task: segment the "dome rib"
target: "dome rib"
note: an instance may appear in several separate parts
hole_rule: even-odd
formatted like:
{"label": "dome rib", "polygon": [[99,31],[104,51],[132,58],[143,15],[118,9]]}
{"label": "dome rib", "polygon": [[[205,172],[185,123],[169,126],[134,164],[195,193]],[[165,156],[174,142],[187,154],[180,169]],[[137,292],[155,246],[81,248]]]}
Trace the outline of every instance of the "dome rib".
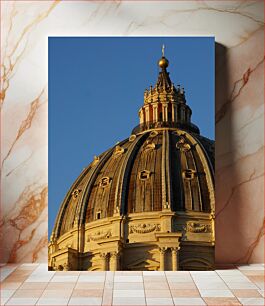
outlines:
{"label": "dome rib", "polygon": [[[88,200],[92,189],[95,182],[100,171],[108,160],[111,157],[116,146],[114,146],[108,151],[107,152],[105,156],[99,161],[99,163],[96,168],[94,173],[92,174],[90,179],[89,179],[85,188],[85,191],[82,198],[82,204],[80,211],[80,215],[79,219],[81,220],[80,224],[85,224],[86,220],[86,213],[88,204]],[[127,141],[127,139],[125,139],[125,140],[121,142],[121,145]]]}
{"label": "dome rib", "polygon": [[162,152],[162,169],[161,173],[162,177],[162,209],[165,208],[171,208],[172,206],[171,189],[171,185],[169,173],[169,150],[168,152],[169,144],[169,131],[164,129],[163,133]]}
{"label": "dome rib", "polygon": [[70,201],[72,192],[80,183],[89,172],[91,169],[91,163],[87,168],[83,170],[83,171],[74,182],[71,187],[68,191],[61,205],[58,213],[53,231],[53,235],[57,238],[61,235],[60,234],[62,224],[63,216],[68,205]]}
{"label": "dome rib", "polygon": [[[202,165],[205,172],[206,182],[207,187],[209,196],[210,207],[203,207],[203,211],[210,211],[214,212],[215,208],[214,187],[214,174],[212,164],[206,149],[204,146],[196,136],[186,133],[188,139],[190,138],[194,140],[192,141],[198,144],[196,147],[198,148],[197,150],[200,157],[200,159],[203,165]],[[206,201],[203,201],[204,205]]]}
{"label": "dome rib", "polygon": [[127,211],[126,206],[126,193],[128,189],[130,176],[132,169],[132,163],[135,158],[136,155],[141,147],[141,145],[146,138],[147,138],[148,134],[142,134],[144,135],[140,135],[137,140],[136,138],[134,141],[128,149],[122,163],[122,165],[120,168],[115,195],[115,202],[114,204],[116,207],[119,206],[119,212],[124,215]]}
{"label": "dome rib", "polygon": [[170,148],[169,152],[170,162],[170,170],[172,186],[172,191],[173,207],[172,207],[174,211],[184,210],[184,205],[183,184],[181,176],[181,160],[180,151],[176,149],[176,145],[177,139],[174,131],[170,134]]}

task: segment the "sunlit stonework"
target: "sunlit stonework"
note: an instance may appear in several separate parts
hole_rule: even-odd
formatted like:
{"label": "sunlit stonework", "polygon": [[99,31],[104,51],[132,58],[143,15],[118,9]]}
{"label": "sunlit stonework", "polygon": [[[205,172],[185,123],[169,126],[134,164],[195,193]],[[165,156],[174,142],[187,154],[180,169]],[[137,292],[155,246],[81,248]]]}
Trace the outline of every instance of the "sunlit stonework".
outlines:
{"label": "sunlit stonework", "polygon": [[192,112],[186,102],[184,89],[173,85],[166,70],[170,62],[165,58],[164,53],[158,63],[161,70],[156,84],[144,93],[144,103],[139,112],[140,123],[128,137],[97,157],[80,175],[69,190],[59,210],[49,244],[49,270],[55,270],[170,270],[208,270],[214,267],[214,146],[214,142],[200,135],[199,128],[190,122]]}

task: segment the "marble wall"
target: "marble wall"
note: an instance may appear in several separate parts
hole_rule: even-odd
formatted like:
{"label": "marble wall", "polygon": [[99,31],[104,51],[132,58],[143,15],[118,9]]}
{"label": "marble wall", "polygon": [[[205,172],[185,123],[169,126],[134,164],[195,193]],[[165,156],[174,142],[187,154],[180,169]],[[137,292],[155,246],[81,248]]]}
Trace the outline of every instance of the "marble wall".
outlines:
{"label": "marble wall", "polygon": [[263,127],[264,113],[263,108],[264,50],[263,32],[264,28],[263,1],[95,1],[1,1],[1,125],[2,129],[1,142],[2,147],[1,154],[2,183],[1,188],[1,255],[0,262],[47,262],[47,144],[47,37],[59,35],[66,36],[106,36],[110,35],[147,36],[177,36],[214,35],[216,39],[216,198],[216,261],[221,262],[262,262],[264,257],[263,246],[264,237],[263,228],[264,213],[263,206],[263,182],[264,176],[263,153]]}

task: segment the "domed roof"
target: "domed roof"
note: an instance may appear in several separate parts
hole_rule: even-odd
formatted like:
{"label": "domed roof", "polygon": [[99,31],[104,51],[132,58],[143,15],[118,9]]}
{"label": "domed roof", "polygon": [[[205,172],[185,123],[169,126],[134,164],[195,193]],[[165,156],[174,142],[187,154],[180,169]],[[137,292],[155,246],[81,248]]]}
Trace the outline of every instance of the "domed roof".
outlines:
{"label": "domed roof", "polygon": [[144,98],[144,104],[139,111],[140,125],[136,127],[128,138],[120,142],[94,159],[82,172],[69,190],[60,208],[52,235],[56,239],[70,231],[75,227],[101,219],[108,218],[119,215],[124,216],[132,214],[156,212],[166,209],[173,212],[184,212],[188,214],[193,211],[210,213],[214,211],[214,194],[213,161],[214,142],[200,135],[198,127],[191,123],[191,109],[186,103],[184,88],[176,88],[169,78],[169,74],[166,70],[167,65],[163,64],[155,87],[145,91]]}
{"label": "domed roof", "polygon": [[193,211],[210,212],[214,209],[211,197],[213,186],[213,142],[206,138],[194,133],[190,133],[176,128],[162,128],[154,130],[148,130],[136,135],[132,135],[94,159],[92,163],[83,171],[71,187],[62,204],[54,232],[55,236],[58,237],[72,229],[76,223],[85,223],[104,218],[111,217],[118,213],[122,215],[141,212],[161,211],[166,206],[172,211]]}

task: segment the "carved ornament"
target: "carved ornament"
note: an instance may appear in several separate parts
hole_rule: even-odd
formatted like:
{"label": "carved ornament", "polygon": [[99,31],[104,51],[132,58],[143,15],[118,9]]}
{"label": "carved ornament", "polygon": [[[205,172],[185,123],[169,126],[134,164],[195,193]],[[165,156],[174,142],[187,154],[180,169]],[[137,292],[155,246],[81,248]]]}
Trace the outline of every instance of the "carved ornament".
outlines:
{"label": "carved ornament", "polygon": [[158,133],[157,131],[153,131],[150,133],[150,137],[155,137],[159,134]]}
{"label": "carved ornament", "polygon": [[101,159],[97,156],[94,156],[94,159],[91,165],[94,166],[98,164],[100,160]]}
{"label": "carved ornament", "polygon": [[111,178],[107,177],[103,177],[103,179],[102,177],[99,183],[100,187],[104,188],[109,186],[111,182]]}
{"label": "carved ornament", "polygon": [[114,150],[113,155],[115,156],[119,156],[125,152],[125,149],[122,147],[118,145],[117,145]]}
{"label": "carved ornament", "polygon": [[133,134],[129,137],[129,142],[133,142],[136,138],[136,136],[137,135]]}
{"label": "carved ornament", "polygon": [[191,180],[195,178],[196,172],[195,170],[191,169],[187,169],[182,172],[182,176],[184,179]]}
{"label": "carved ornament", "polygon": [[93,240],[91,241],[96,241],[108,238],[112,236],[111,230],[107,230],[109,231],[99,231],[90,235],[89,234],[88,241]]}
{"label": "carved ornament", "polygon": [[72,196],[74,200],[78,198],[76,197],[78,197],[80,192],[81,192],[81,190],[76,188],[76,189],[73,190],[72,195]]}
{"label": "carved ornament", "polygon": [[138,176],[140,180],[144,180],[149,179],[151,172],[147,170],[142,170],[144,171],[140,171],[138,174]]}
{"label": "carved ornament", "polygon": [[179,141],[178,141],[176,145],[177,149],[179,149],[181,151],[186,152],[190,150],[191,148],[191,146],[187,143],[185,142],[185,138],[183,137],[181,137]]}
{"label": "carved ornament", "polygon": [[153,142],[147,141],[145,146],[144,147],[144,152],[147,152],[155,149],[156,147],[155,143]]}
{"label": "carved ornament", "polygon": [[197,233],[204,233],[211,232],[211,225],[209,224],[203,224],[196,222],[188,222],[187,226],[187,230],[188,232]]}
{"label": "carved ornament", "polygon": [[149,233],[155,231],[160,231],[161,229],[161,228],[160,224],[135,224],[130,226],[130,233],[135,233],[140,234]]}

